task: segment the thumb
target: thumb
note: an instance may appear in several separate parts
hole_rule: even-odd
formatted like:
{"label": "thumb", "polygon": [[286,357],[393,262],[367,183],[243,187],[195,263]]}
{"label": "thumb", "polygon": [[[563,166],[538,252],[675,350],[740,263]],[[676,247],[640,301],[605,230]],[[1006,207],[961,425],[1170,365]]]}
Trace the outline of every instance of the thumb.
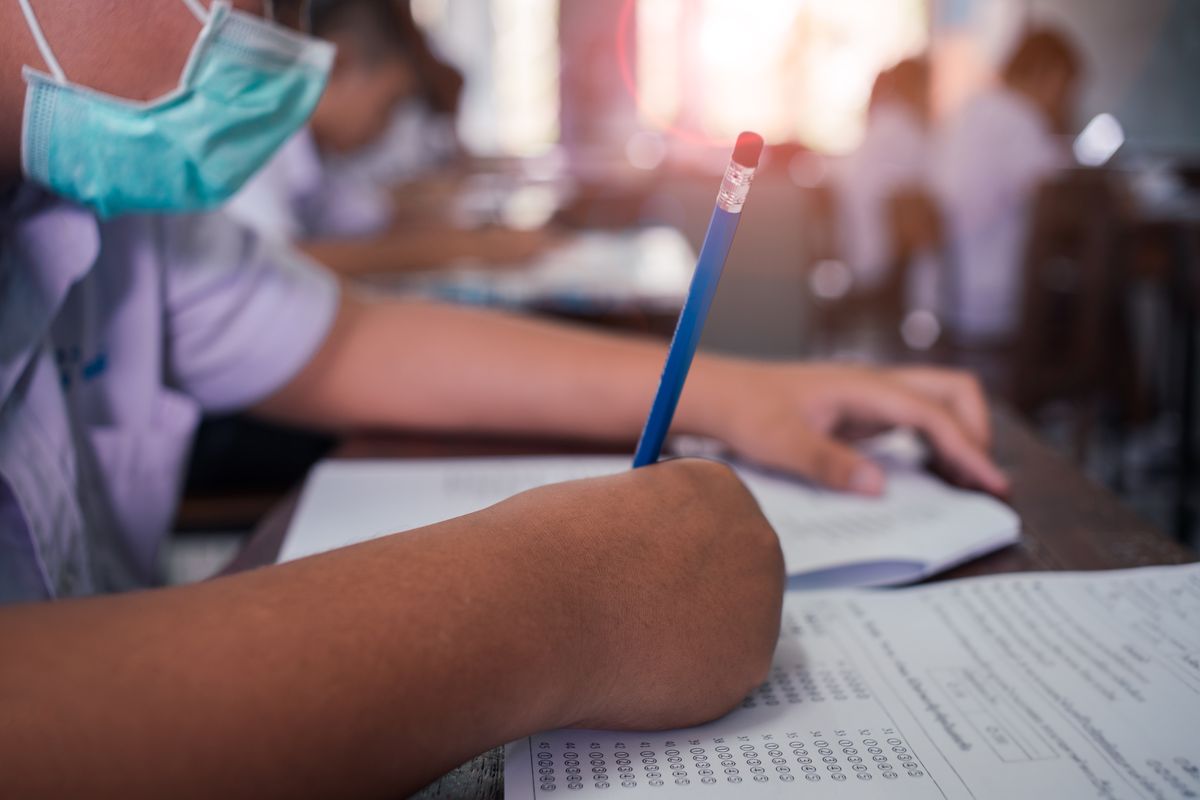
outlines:
{"label": "thumb", "polygon": [[883,493],[885,481],[884,473],[878,465],[852,448],[823,435],[816,435],[803,442],[804,451],[796,454],[801,474],[831,489],[876,497]]}

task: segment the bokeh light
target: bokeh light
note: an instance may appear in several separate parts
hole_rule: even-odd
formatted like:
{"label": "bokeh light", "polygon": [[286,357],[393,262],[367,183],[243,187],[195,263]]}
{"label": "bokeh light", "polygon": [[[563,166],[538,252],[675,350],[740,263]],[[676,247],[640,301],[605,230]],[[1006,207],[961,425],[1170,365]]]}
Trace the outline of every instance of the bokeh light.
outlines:
{"label": "bokeh light", "polygon": [[627,33],[619,32],[618,47],[628,49],[622,58],[626,64],[636,52],[636,76],[630,80],[644,124],[685,138],[729,142],[742,130],[755,129],[771,142],[798,141],[826,152],[843,152],[855,146],[861,134],[865,108],[876,73],[901,58],[923,51],[928,41],[928,10],[926,0],[756,0],[751,5],[742,0],[628,0],[626,22],[636,18],[637,40],[635,49],[622,42]]}

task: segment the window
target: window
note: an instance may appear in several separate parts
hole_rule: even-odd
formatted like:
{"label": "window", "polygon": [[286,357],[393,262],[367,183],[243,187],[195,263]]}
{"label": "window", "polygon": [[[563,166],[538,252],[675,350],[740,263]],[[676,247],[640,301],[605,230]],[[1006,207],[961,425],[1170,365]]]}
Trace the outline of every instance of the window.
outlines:
{"label": "window", "polygon": [[459,134],[465,146],[482,155],[533,155],[551,148],[558,138],[559,87],[558,0],[413,0],[413,16],[430,38],[433,47],[464,73],[467,84],[460,111]]}
{"label": "window", "polygon": [[876,73],[900,59],[923,51],[928,41],[928,0],[731,0],[637,0],[637,85],[639,109],[644,123],[651,127],[680,129],[714,139],[729,139],[748,127],[759,131],[770,141],[797,140],[822,151],[839,152],[853,148],[860,135],[867,102]]}

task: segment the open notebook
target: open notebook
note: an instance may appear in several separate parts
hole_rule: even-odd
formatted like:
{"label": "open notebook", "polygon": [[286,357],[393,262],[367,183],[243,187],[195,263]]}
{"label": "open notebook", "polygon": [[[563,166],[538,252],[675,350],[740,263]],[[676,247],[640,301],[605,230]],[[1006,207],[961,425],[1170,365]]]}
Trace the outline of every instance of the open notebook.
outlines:
{"label": "open notebook", "polygon": [[[1019,537],[1019,520],[1011,509],[990,497],[953,488],[912,466],[890,463],[886,496],[872,500],[834,493],[785,477],[738,467],[739,472],[780,536],[791,588],[892,585],[911,582],[1010,544]],[[399,531],[408,530],[477,511],[522,491],[549,483],[621,472],[629,468],[628,456],[326,461],[312,471],[279,559],[287,561]]]}

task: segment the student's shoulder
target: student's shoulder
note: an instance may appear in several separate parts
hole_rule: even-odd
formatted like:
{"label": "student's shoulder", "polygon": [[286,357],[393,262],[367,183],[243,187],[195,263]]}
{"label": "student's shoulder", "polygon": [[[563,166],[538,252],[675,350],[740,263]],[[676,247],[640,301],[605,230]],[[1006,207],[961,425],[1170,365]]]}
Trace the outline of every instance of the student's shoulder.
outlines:
{"label": "student's shoulder", "polygon": [[1037,130],[1044,126],[1037,110],[1030,101],[1013,91],[1004,87],[995,87],[981,93],[969,101],[964,108],[963,119],[968,127],[985,129],[1005,135]]}

